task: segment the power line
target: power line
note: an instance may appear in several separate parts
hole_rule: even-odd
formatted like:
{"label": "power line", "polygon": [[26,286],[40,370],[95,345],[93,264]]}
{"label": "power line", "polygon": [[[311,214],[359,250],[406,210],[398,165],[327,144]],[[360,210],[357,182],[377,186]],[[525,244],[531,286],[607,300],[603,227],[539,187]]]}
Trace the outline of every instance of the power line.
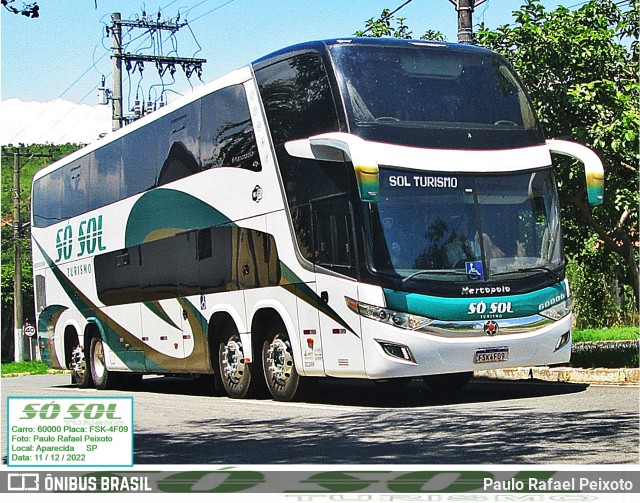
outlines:
{"label": "power line", "polygon": [[103,59],[108,53],[104,53],[98,60],[93,62],[91,66],[88,68],[77,78],[60,94],[56,98],[50,102],[50,104],[41,111],[34,119],[11,138],[8,143],[11,143],[45,113],[55,104],[56,100],[61,98],[78,82],[91,70],[95,67],[97,63]]}
{"label": "power line", "polygon": [[[105,58],[110,52],[110,48],[104,47],[104,41],[105,37],[102,37],[100,42],[105,52],[97,59],[95,59],[96,48],[92,59],[92,64],[75,79],[55,98],[45,107],[27,124],[15,134],[11,138],[8,143],[12,143],[55,105],[56,101],[62,98],[73,88],[94,68],[97,70],[97,64]],[[160,52],[166,40],[160,42],[158,48],[154,47],[154,39],[150,34],[153,30],[148,31],[128,41],[127,45],[137,40],[146,36],[151,36],[152,47],[154,48],[154,53]],[[96,90],[98,86],[94,85],[89,91],[78,103],[62,117],[65,117],[81,104],[82,104],[87,97]],[[199,16],[196,20],[200,19],[217,10],[235,1],[231,0]],[[203,50],[191,28],[187,23],[184,24],[188,27],[197,46],[194,55]],[[161,14],[167,8],[176,3],[177,0],[174,0],[159,8],[158,14]],[[187,9],[187,13],[211,0],[204,0]],[[174,51],[177,51],[177,40],[173,35],[167,40],[171,40]],[[128,26],[124,36],[129,35],[134,28]],[[40,136],[39,139],[53,128],[53,126]],[[106,15],[99,21],[106,26],[109,26],[102,20]],[[166,84],[162,81],[161,87],[165,88]],[[141,50],[141,44],[135,51]],[[112,72],[103,75],[109,76]],[[62,120],[60,119],[54,126]]]}
{"label": "power line", "polygon": [[210,14],[238,0],[230,0],[210,10],[190,21],[192,23],[193,23]]}

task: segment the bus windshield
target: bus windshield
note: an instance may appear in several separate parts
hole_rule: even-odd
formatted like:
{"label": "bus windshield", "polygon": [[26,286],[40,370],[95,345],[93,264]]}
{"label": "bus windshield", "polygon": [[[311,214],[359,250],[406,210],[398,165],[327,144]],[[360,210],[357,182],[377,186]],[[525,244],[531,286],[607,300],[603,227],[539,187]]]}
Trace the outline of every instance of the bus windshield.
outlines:
{"label": "bus windshield", "polygon": [[394,47],[345,43],[331,46],[330,51],[345,104],[350,132],[369,140],[420,147],[481,149],[510,148],[544,143],[544,138],[525,92],[507,62],[496,54],[483,50],[458,48],[447,50],[436,44],[416,41],[410,45]]}
{"label": "bus windshield", "polygon": [[380,198],[378,203],[368,203],[366,207],[370,222],[372,267],[383,275],[396,277],[409,287],[428,288],[428,284],[436,282],[487,281],[498,278],[525,279],[537,274],[546,277],[551,285],[561,279],[563,261],[560,219],[557,193],[551,169],[515,174],[470,174],[429,172],[380,167]]}

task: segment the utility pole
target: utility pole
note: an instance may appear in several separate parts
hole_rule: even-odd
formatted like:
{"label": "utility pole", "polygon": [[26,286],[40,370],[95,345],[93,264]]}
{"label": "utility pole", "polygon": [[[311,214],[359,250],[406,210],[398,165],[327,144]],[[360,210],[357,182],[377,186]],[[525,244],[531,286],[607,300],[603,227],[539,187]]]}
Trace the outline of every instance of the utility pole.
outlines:
{"label": "utility pole", "polygon": [[122,20],[120,13],[112,13],[112,25],[107,29],[107,33],[112,33],[112,52],[114,84],[111,98],[113,102],[112,127],[114,131],[125,125],[125,117],[123,113],[122,82],[122,66],[123,61],[128,71],[132,68],[132,62],[142,71],[144,67],[144,62],[154,62],[161,77],[168,69],[172,75],[176,70],[176,65],[180,65],[189,78],[194,71],[200,76],[202,72],[202,65],[206,63],[206,59],[176,57],[172,56],[152,55],[123,53],[122,40],[122,27],[136,28],[143,29],[151,33],[156,31],[167,30],[174,33],[183,27],[187,26],[187,22],[182,23],[157,20],[153,21],[145,17],[143,19],[134,21]]}
{"label": "utility pole", "polygon": [[458,42],[462,44],[473,44],[473,12],[475,7],[483,3],[486,0],[450,0],[450,2],[456,6],[456,10],[458,14]]}
{"label": "utility pole", "polygon": [[18,147],[14,147],[11,152],[3,147],[2,155],[13,155],[13,220],[12,224],[13,228],[14,252],[14,286],[13,290],[14,298],[14,360],[17,362],[24,361],[25,357],[25,349],[23,333],[23,326],[24,322],[23,313],[22,274],[22,250],[21,241],[23,225],[21,219],[21,195],[20,178],[22,165],[21,160],[22,157],[28,157],[27,162],[34,157],[42,157],[53,158],[52,150],[47,154],[43,154],[24,152]]}
{"label": "utility pole", "polygon": [[19,362],[24,361],[24,340],[22,331],[23,321],[22,282],[22,267],[20,233],[21,229],[21,214],[20,159],[21,153],[19,148],[15,148],[13,152],[14,169],[13,170],[13,228],[14,250],[14,339],[14,361]]}
{"label": "utility pole", "polygon": [[122,88],[122,38],[121,13],[112,13],[112,30],[113,74],[114,80],[112,102],[112,131],[120,129],[123,125]]}

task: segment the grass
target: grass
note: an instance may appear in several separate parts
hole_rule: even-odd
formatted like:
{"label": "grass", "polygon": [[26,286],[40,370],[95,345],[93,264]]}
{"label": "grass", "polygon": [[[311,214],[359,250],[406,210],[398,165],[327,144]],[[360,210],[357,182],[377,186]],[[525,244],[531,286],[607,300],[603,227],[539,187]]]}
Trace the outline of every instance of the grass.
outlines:
{"label": "grass", "polygon": [[631,340],[638,340],[640,333],[640,327],[617,327],[615,328],[593,329],[588,329],[574,330],[573,335],[573,342],[585,342],[608,341]]}
{"label": "grass", "polygon": [[49,369],[49,367],[43,363],[38,361],[28,361],[24,362],[16,362],[2,363],[1,368],[2,377],[14,374],[26,373],[35,374],[45,374]]}

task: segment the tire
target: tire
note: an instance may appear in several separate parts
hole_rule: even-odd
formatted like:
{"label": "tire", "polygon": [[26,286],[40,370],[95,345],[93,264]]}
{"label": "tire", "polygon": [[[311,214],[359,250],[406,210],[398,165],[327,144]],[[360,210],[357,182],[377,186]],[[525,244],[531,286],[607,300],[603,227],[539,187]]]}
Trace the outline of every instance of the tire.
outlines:
{"label": "tire", "polygon": [[439,392],[447,392],[459,390],[467,384],[473,375],[473,372],[459,372],[461,373],[440,374],[423,376],[423,379],[427,386],[434,391]]}
{"label": "tire", "polygon": [[96,388],[100,390],[105,390],[113,386],[116,376],[106,368],[104,345],[102,339],[98,336],[94,336],[91,341],[90,347],[89,358],[91,376]]}
{"label": "tire", "polygon": [[218,348],[218,360],[220,376],[224,389],[229,397],[238,399],[255,397],[263,386],[261,382],[261,377],[258,369],[256,369],[255,364],[246,363],[244,350],[242,342],[235,326],[231,325],[225,328],[220,342]]}
{"label": "tire", "polygon": [[267,338],[263,343],[262,354],[262,363],[267,387],[274,400],[286,402],[298,400],[303,396],[308,380],[300,376],[296,370],[290,340],[284,325],[278,323],[272,327]]}

